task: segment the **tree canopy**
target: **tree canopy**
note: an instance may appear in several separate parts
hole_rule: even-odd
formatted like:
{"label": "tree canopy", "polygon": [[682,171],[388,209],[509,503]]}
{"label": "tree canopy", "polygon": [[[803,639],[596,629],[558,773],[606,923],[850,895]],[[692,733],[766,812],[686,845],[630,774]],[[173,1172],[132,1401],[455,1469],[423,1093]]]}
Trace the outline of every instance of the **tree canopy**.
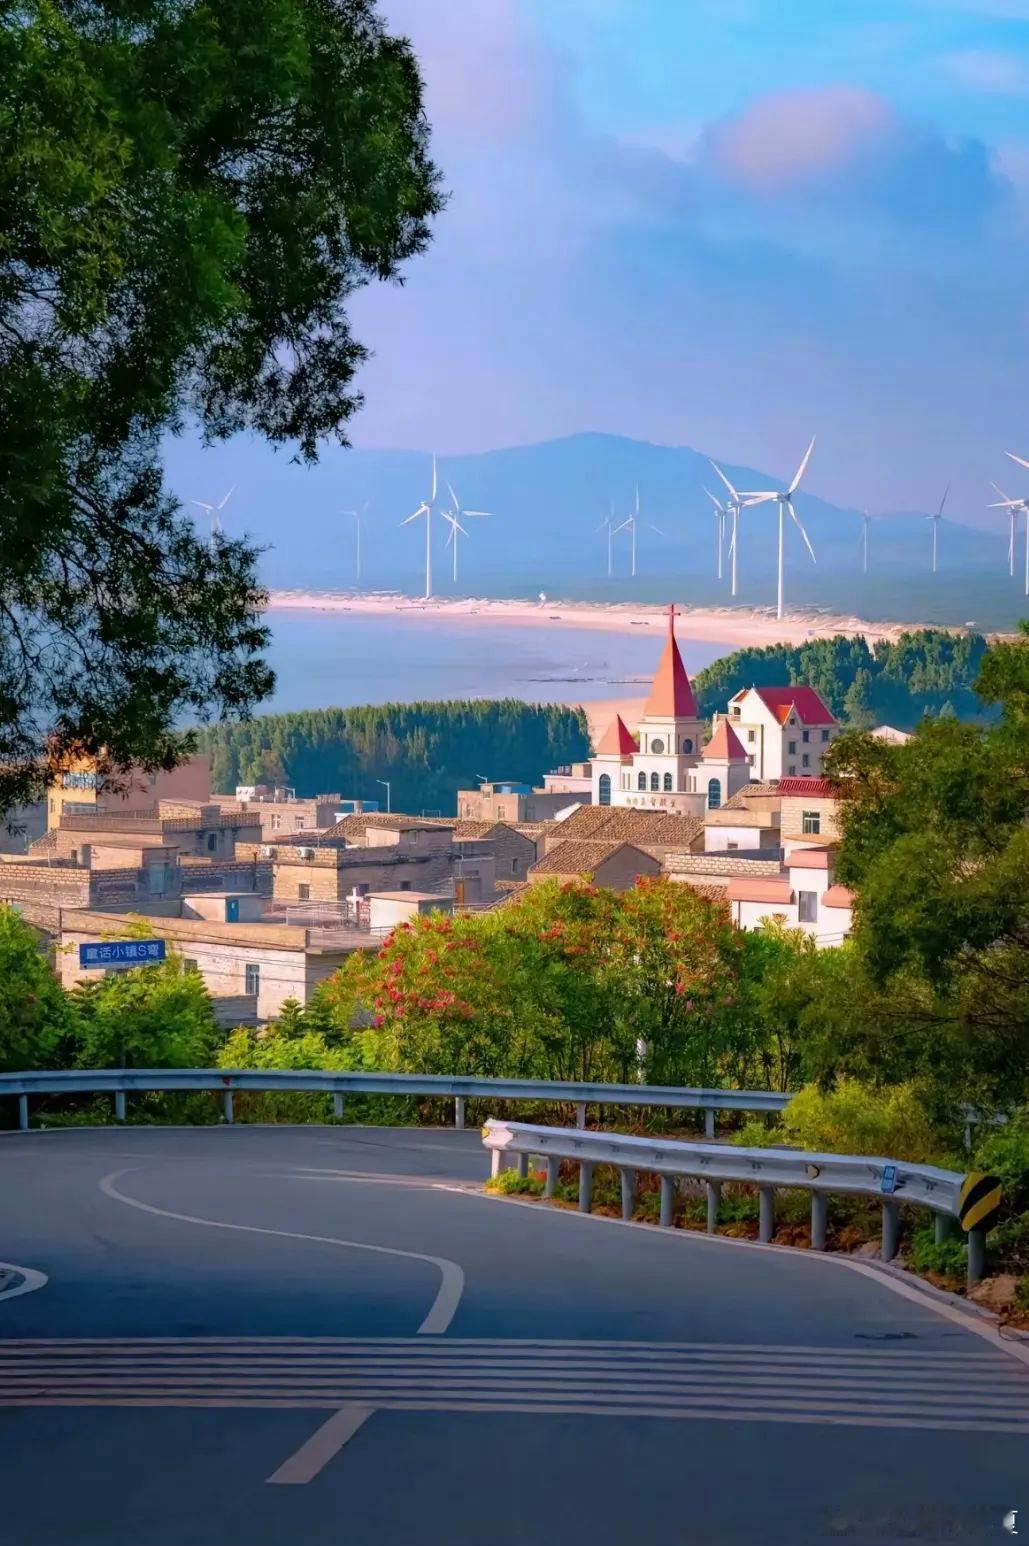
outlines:
{"label": "tree canopy", "polygon": [[589,739],[583,712],[556,705],[537,706],[511,699],[380,705],[345,709],[315,710],[258,717],[246,723],[218,725],[202,733],[201,745],[212,757],[212,784],[220,791],[231,791],[238,783],[284,783],[309,796],[332,790],[346,796],[377,798],[384,793],[376,780],[390,780],[393,809],[417,813],[435,810],[452,815],[458,788],[475,786],[479,773],[533,783],[549,768],[589,756]]}
{"label": "tree canopy", "polygon": [[0,809],[32,794],[70,750],[105,751],[113,767],[169,765],[184,751],[183,720],[246,711],[269,690],[254,551],[246,542],[201,539],[162,488],[158,438],[194,422],[209,439],[248,429],[313,459],[319,437],[339,437],[360,399],[353,380],[366,351],[351,332],[345,306],[354,289],[372,279],[397,279],[401,263],[424,246],[440,197],[429,156],[418,69],[407,43],[389,35],[366,0],[25,0],[0,5],[0,652]]}
{"label": "tree canopy", "polygon": [[895,641],[880,641],[871,649],[863,636],[838,635],[830,639],[814,639],[796,647],[783,644],[739,650],[714,662],[696,675],[695,684],[701,714],[724,709],[727,700],[738,691],[753,686],[805,684],[815,688],[835,715],[862,729],[884,722],[899,728],[913,727],[925,715],[937,715],[946,709],[964,719],[982,716],[986,706],[975,690],[976,679],[987,648],[985,637],[974,633],[954,633],[937,628],[905,632]]}

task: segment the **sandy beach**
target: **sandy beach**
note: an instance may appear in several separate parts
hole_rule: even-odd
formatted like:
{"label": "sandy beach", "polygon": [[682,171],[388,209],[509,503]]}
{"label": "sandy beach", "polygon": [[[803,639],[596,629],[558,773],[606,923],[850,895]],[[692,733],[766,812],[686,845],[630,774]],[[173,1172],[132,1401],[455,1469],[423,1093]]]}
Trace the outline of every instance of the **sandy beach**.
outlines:
{"label": "sandy beach", "polygon": [[[391,593],[359,594],[305,590],[279,590],[270,593],[269,611],[348,612],[356,614],[434,618],[474,626],[477,620],[514,626],[577,628],[621,634],[665,628],[663,608],[632,603],[595,603],[554,599],[541,603],[522,600],[480,599],[426,600]],[[869,642],[898,637],[904,630],[921,624],[872,624],[860,618],[813,609],[791,612],[778,621],[772,609],[721,607],[690,608],[677,603],[676,633],[680,638],[710,641],[736,648],[784,643],[793,645],[838,634],[863,634]]]}

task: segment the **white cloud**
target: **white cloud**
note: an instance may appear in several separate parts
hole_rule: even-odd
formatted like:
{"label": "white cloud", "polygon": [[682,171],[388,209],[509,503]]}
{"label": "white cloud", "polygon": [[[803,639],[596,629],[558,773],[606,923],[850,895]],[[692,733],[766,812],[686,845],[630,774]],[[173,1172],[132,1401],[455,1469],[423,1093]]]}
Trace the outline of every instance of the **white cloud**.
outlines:
{"label": "white cloud", "polygon": [[1024,95],[1029,93],[1029,62],[1015,54],[998,50],[968,49],[950,52],[940,56],[937,61],[938,68],[952,80],[966,89],[990,94],[1009,95]]}

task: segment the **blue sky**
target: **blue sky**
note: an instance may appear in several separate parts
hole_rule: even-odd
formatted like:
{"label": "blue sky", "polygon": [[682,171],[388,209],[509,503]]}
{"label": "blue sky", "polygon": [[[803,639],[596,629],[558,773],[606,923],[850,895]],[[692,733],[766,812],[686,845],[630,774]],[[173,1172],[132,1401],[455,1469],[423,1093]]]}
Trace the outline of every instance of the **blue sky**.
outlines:
{"label": "blue sky", "polygon": [[[948,480],[957,518],[984,521],[991,476],[1024,492],[1029,481],[1002,456],[1007,447],[1029,456],[1029,0],[382,0],[390,24],[410,36],[423,63],[435,151],[451,195],[430,253],[408,265],[406,285],[363,292],[352,307],[360,336],[375,353],[362,375],[367,405],[352,426],[353,444],[468,451],[593,428],[697,448],[776,472],[790,472],[813,432],[820,437],[808,478],[813,492],[871,510],[934,505]],[[171,455],[175,465],[196,471],[196,456],[183,446]]]}

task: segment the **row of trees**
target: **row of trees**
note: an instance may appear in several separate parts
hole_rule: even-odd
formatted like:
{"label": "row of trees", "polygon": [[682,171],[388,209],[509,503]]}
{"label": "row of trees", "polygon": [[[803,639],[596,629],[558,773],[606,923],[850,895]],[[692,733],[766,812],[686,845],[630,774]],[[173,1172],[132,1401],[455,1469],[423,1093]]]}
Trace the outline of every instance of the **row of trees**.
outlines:
{"label": "row of trees", "polygon": [[695,683],[701,713],[707,715],[724,706],[728,698],[743,688],[798,683],[815,687],[836,716],[861,729],[885,722],[900,728],[913,727],[924,715],[954,715],[962,719],[982,717],[986,707],[974,688],[987,646],[982,634],[956,634],[935,628],[905,632],[895,642],[881,641],[871,648],[862,635],[812,640],[798,647],[781,644],[741,650],[717,660],[698,674]]}
{"label": "row of trees", "polygon": [[449,815],[455,808],[457,789],[476,785],[478,773],[484,772],[534,784],[546,769],[589,756],[588,728],[582,711],[554,705],[541,706],[510,699],[432,702],[304,711],[260,717],[245,723],[219,725],[203,733],[201,745],[211,756],[214,787],[223,791],[241,783],[286,784],[309,796],[328,790],[367,798],[382,795],[376,779],[391,781],[393,809],[416,812],[437,809]]}

